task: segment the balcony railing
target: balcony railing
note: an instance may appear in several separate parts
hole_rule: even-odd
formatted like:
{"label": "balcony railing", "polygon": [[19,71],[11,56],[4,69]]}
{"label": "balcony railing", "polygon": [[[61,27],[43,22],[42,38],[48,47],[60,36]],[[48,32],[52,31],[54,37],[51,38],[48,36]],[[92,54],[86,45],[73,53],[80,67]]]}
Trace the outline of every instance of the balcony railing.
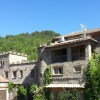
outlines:
{"label": "balcony railing", "polygon": [[59,55],[61,56],[56,56],[52,57],[52,63],[63,62],[67,61],[67,55]]}

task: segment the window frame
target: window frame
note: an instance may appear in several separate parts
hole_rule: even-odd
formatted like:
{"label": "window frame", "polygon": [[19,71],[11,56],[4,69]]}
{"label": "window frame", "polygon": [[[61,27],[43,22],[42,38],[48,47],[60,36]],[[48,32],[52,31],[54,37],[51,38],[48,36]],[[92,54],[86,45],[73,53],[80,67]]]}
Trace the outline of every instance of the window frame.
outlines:
{"label": "window frame", "polygon": [[5,78],[8,78],[9,77],[8,72],[9,71],[5,71]]}
{"label": "window frame", "polygon": [[[74,73],[81,73],[82,72],[82,66],[81,65],[74,66]],[[79,69],[78,68],[79,68]],[[78,69],[78,70],[77,69]]]}
{"label": "window frame", "polygon": [[53,69],[53,75],[63,75],[63,66],[54,66]]}
{"label": "window frame", "polygon": [[20,70],[20,78],[23,78],[23,70]]}
{"label": "window frame", "polygon": [[0,63],[0,65],[1,67],[5,65],[5,60],[1,60]]}
{"label": "window frame", "polygon": [[17,71],[13,71],[12,74],[12,78],[15,79],[17,78]]}
{"label": "window frame", "polygon": [[85,49],[86,48],[82,47],[79,49],[80,55],[79,54],[80,58],[85,58]]}

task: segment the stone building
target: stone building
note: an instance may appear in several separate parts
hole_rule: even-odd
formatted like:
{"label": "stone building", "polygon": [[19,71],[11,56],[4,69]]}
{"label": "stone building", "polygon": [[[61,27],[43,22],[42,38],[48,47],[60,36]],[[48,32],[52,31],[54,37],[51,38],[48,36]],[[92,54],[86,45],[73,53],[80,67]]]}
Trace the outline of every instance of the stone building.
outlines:
{"label": "stone building", "polygon": [[33,61],[31,62],[27,60],[27,55],[18,53],[16,52],[3,52],[5,53],[1,53],[0,56],[0,74],[11,82],[13,82],[15,84],[21,84],[25,85],[29,84],[27,85],[34,83],[36,83],[36,78],[35,80],[36,75],[35,72],[36,68],[35,66],[36,62]]}
{"label": "stone building", "polygon": [[44,45],[39,47],[38,50],[39,58],[37,62],[29,62],[27,59],[27,55],[22,54],[14,52],[5,52],[0,54],[0,74],[11,82],[15,83],[13,84],[18,84],[29,85],[33,83],[35,83],[39,85],[42,85],[43,83],[44,77],[44,72],[47,67],[48,67],[51,69],[52,77],[53,77],[52,81],[49,85],[45,86],[50,89],[55,93],[56,93],[63,90],[64,89],[79,89],[77,90],[81,91],[81,100],[83,100],[82,90],[84,89],[85,83],[83,79],[83,74],[84,70],[87,66],[91,57],[91,55],[94,51],[95,50],[98,52],[100,52],[100,29],[94,29],[90,30],[85,30],[71,34],[68,35],[55,37],[51,42],[50,45]]}
{"label": "stone building", "polygon": [[[84,89],[85,83],[83,79],[83,74],[84,70],[87,66],[91,57],[91,55],[94,51],[95,49],[98,53],[100,50],[100,29],[94,29],[90,30],[84,30],[79,32],[75,32],[75,33],[63,36],[60,36],[56,37],[52,40],[50,45],[46,45],[42,46],[39,47],[39,63],[38,67],[39,71],[38,78],[38,84],[43,84],[43,75],[45,70],[48,66],[50,67],[53,78],[51,84],[50,84],[47,86],[46,87],[50,89],[54,92],[58,92],[65,88],[68,89],[74,89],[72,88],[78,89],[82,91]],[[83,100],[82,93],[81,91],[81,100]]]}

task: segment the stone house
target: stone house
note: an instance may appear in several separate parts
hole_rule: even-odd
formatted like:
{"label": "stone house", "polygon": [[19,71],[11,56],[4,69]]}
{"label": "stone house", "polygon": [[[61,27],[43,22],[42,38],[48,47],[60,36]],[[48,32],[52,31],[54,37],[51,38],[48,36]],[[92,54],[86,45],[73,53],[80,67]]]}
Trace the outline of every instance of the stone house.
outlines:
{"label": "stone house", "polygon": [[51,70],[52,76],[53,78],[51,84],[47,85],[46,87],[50,89],[51,89],[51,91],[55,92],[55,93],[60,91],[64,89],[77,89],[81,91],[81,100],[83,100],[83,96],[82,91],[84,89],[85,83],[83,79],[83,73],[88,64],[91,57],[91,55],[94,51],[95,50],[98,52],[100,52],[100,29],[94,29],[90,30],[84,30],[79,32],[75,32],[75,33],[63,36],[60,36],[56,37],[52,40],[50,45],[47,45],[41,46],[38,48],[39,52],[39,63],[38,67],[39,71],[38,76],[38,84],[43,84],[43,76],[45,69],[49,66]]}
{"label": "stone house", "polygon": [[81,91],[81,100],[83,100],[82,90],[84,89],[85,83],[83,79],[83,73],[88,64],[91,57],[91,55],[94,51],[95,50],[98,52],[100,52],[100,29],[93,29],[91,30],[85,30],[71,34],[68,35],[55,37],[51,42],[50,45],[44,45],[39,47],[38,50],[39,58],[37,62],[31,61],[33,62],[29,62],[27,59],[27,55],[18,53],[16,52],[5,52],[0,54],[0,73],[2,76],[15,84],[31,85],[33,83],[37,83],[35,84],[42,85],[43,83],[44,77],[43,77],[45,69],[48,67],[50,67],[52,75],[53,78],[51,83],[50,84],[46,86],[48,88],[55,93],[56,93],[63,90],[64,89],[79,89],[77,90]]}
{"label": "stone house", "polygon": [[0,74],[11,82],[15,83],[13,84],[18,84],[29,85],[33,83],[36,83],[36,79],[35,78],[36,76],[35,71],[36,73],[35,69],[36,71],[35,67],[36,69],[35,64],[37,63],[33,61],[31,62],[27,60],[27,55],[18,53],[16,52],[4,52],[0,54]]}

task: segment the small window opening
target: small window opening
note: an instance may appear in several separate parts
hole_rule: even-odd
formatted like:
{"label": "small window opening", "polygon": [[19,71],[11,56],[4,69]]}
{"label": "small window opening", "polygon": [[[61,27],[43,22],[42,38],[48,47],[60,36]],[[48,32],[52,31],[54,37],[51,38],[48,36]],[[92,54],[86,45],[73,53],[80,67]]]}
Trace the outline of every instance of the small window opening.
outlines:
{"label": "small window opening", "polygon": [[5,72],[5,77],[8,78],[8,71]]}
{"label": "small window opening", "polygon": [[16,78],[17,76],[17,72],[15,71],[13,71],[13,78]]}

